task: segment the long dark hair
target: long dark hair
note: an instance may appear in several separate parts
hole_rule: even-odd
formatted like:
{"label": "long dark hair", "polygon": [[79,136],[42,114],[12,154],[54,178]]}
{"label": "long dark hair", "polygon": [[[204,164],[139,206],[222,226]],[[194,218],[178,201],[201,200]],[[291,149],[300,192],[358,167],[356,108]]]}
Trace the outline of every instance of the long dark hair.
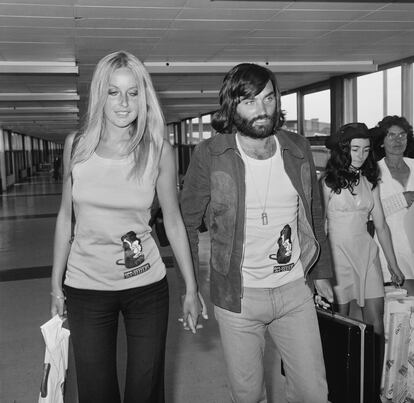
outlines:
{"label": "long dark hair", "polygon": [[[352,140],[339,141],[331,150],[331,154],[326,166],[324,178],[327,186],[333,190],[337,194],[341,193],[342,189],[348,189],[352,194],[355,187],[359,182],[359,175],[364,175],[372,185],[373,190],[377,185],[379,177],[379,169],[373,155],[373,151],[371,149],[367,158],[360,169],[360,173],[349,169],[351,165],[351,148],[350,144]],[[371,148],[372,146],[372,139],[370,139]]]}
{"label": "long dark hair", "polygon": [[280,128],[284,123],[284,115],[281,110],[280,103],[280,94],[274,74],[268,69],[259,65],[251,63],[243,63],[234,67],[228,72],[224,78],[222,87],[220,91],[220,108],[213,116],[211,124],[214,129],[220,133],[232,133],[234,116],[237,106],[242,99],[256,96],[263,90],[269,81],[271,81],[274,89],[277,102],[276,110],[275,129]]}
{"label": "long dark hair", "polygon": [[414,158],[414,149],[413,132],[413,128],[410,124],[405,117],[401,116],[394,115],[392,116],[390,115],[383,118],[377,125],[376,130],[376,134],[374,144],[374,154],[377,161],[385,157],[385,151],[383,146],[385,138],[391,126],[397,126],[404,130],[407,134],[407,145],[403,156]]}

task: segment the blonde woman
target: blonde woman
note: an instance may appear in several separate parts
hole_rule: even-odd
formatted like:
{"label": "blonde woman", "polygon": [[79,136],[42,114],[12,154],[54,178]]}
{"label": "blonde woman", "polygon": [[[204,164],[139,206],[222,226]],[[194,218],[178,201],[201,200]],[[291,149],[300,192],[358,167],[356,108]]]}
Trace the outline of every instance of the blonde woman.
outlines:
{"label": "blonde woman", "polygon": [[[51,291],[51,315],[64,315],[66,308],[73,343],[78,383],[79,402],[116,403],[121,401],[116,368],[116,345],[119,313],[122,313],[126,331],[128,351],[124,402],[140,402],[157,403],[164,402],[164,361],[169,302],[166,270],[148,224],[155,189],[163,212],[166,232],[185,280],[186,290],[183,306],[183,316],[195,333],[199,309],[196,283],[186,234],[179,210],[176,193],[174,157],[172,147],[164,139],[164,119],[149,74],[137,58],[127,52],[121,51],[104,56],[97,65],[91,83],[87,120],[84,131],[67,137],[64,152],[64,177],[62,199],[56,223]],[[73,242],[70,242],[72,204],[76,220]]]}

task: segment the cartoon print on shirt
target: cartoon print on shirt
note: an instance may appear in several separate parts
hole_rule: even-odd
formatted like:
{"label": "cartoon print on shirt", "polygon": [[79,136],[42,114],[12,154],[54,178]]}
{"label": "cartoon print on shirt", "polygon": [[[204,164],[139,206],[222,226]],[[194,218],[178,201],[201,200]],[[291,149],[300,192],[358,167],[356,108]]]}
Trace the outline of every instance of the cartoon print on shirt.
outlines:
{"label": "cartoon print on shirt", "polygon": [[280,236],[277,242],[279,247],[277,254],[270,254],[268,258],[275,260],[279,263],[284,264],[289,262],[291,258],[292,254],[292,246],[291,235],[292,231],[290,226],[287,223],[280,232]]}
{"label": "cartoon print on shirt", "polygon": [[123,243],[124,257],[124,261],[121,259],[117,260],[116,263],[118,265],[125,265],[126,268],[132,268],[136,267],[141,264],[142,264],[145,259],[142,246],[141,241],[137,236],[137,235],[134,231],[130,231],[121,237],[122,245]]}

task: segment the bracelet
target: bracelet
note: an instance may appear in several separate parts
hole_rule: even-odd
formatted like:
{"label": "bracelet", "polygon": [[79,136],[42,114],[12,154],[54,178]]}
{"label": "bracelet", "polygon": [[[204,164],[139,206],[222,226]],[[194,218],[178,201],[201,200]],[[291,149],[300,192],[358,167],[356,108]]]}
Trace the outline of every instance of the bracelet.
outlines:
{"label": "bracelet", "polygon": [[54,297],[59,300],[66,300],[66,297],[65,296],[61,296],[56,294],[52,292],[50,292],[50,295]]}

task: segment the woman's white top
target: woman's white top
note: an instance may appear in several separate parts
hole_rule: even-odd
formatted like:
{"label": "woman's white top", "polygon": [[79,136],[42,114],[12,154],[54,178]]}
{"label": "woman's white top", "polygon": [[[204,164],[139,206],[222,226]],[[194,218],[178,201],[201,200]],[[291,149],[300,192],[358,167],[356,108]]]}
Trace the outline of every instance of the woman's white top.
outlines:
{"label": "woman's white top", "polygon": [[94,153],[87,161],[75,165],[72,175],[73,184],[72,189],[73,205],[76,221],[73,241],[68,260],[65,284],[75,288],[99,290],[122,290],[147,285],[160,280],[167,274],[157,246],[151,235],[151,229],[148,224],[150,217],[150,208],[154,197],[155,187],[155,180],[146,175],[140,179],[130,174],[134,163],[133,156],[118,160],[103,158]]}
{"label": "woman's white top", "polygon": [[[379,184],[380,196],[387,223],[390,229],[393,245],[397,260],[400,269],[408,279],[414,279],[414,252],[410,246],[414,244],[408,238],[405,224],[408,207],[403,192],[409,190],[414,191],[414,159],[408,158],[403,158],[410,170],[410,174],[407,183],[405,187],[399,182],[393,178],[386,164],[384,158],[378,162],[381,174],[381,180]],[[389,281],[390,277],[385,258],[381,250],[380,255],[385,281]]]}

